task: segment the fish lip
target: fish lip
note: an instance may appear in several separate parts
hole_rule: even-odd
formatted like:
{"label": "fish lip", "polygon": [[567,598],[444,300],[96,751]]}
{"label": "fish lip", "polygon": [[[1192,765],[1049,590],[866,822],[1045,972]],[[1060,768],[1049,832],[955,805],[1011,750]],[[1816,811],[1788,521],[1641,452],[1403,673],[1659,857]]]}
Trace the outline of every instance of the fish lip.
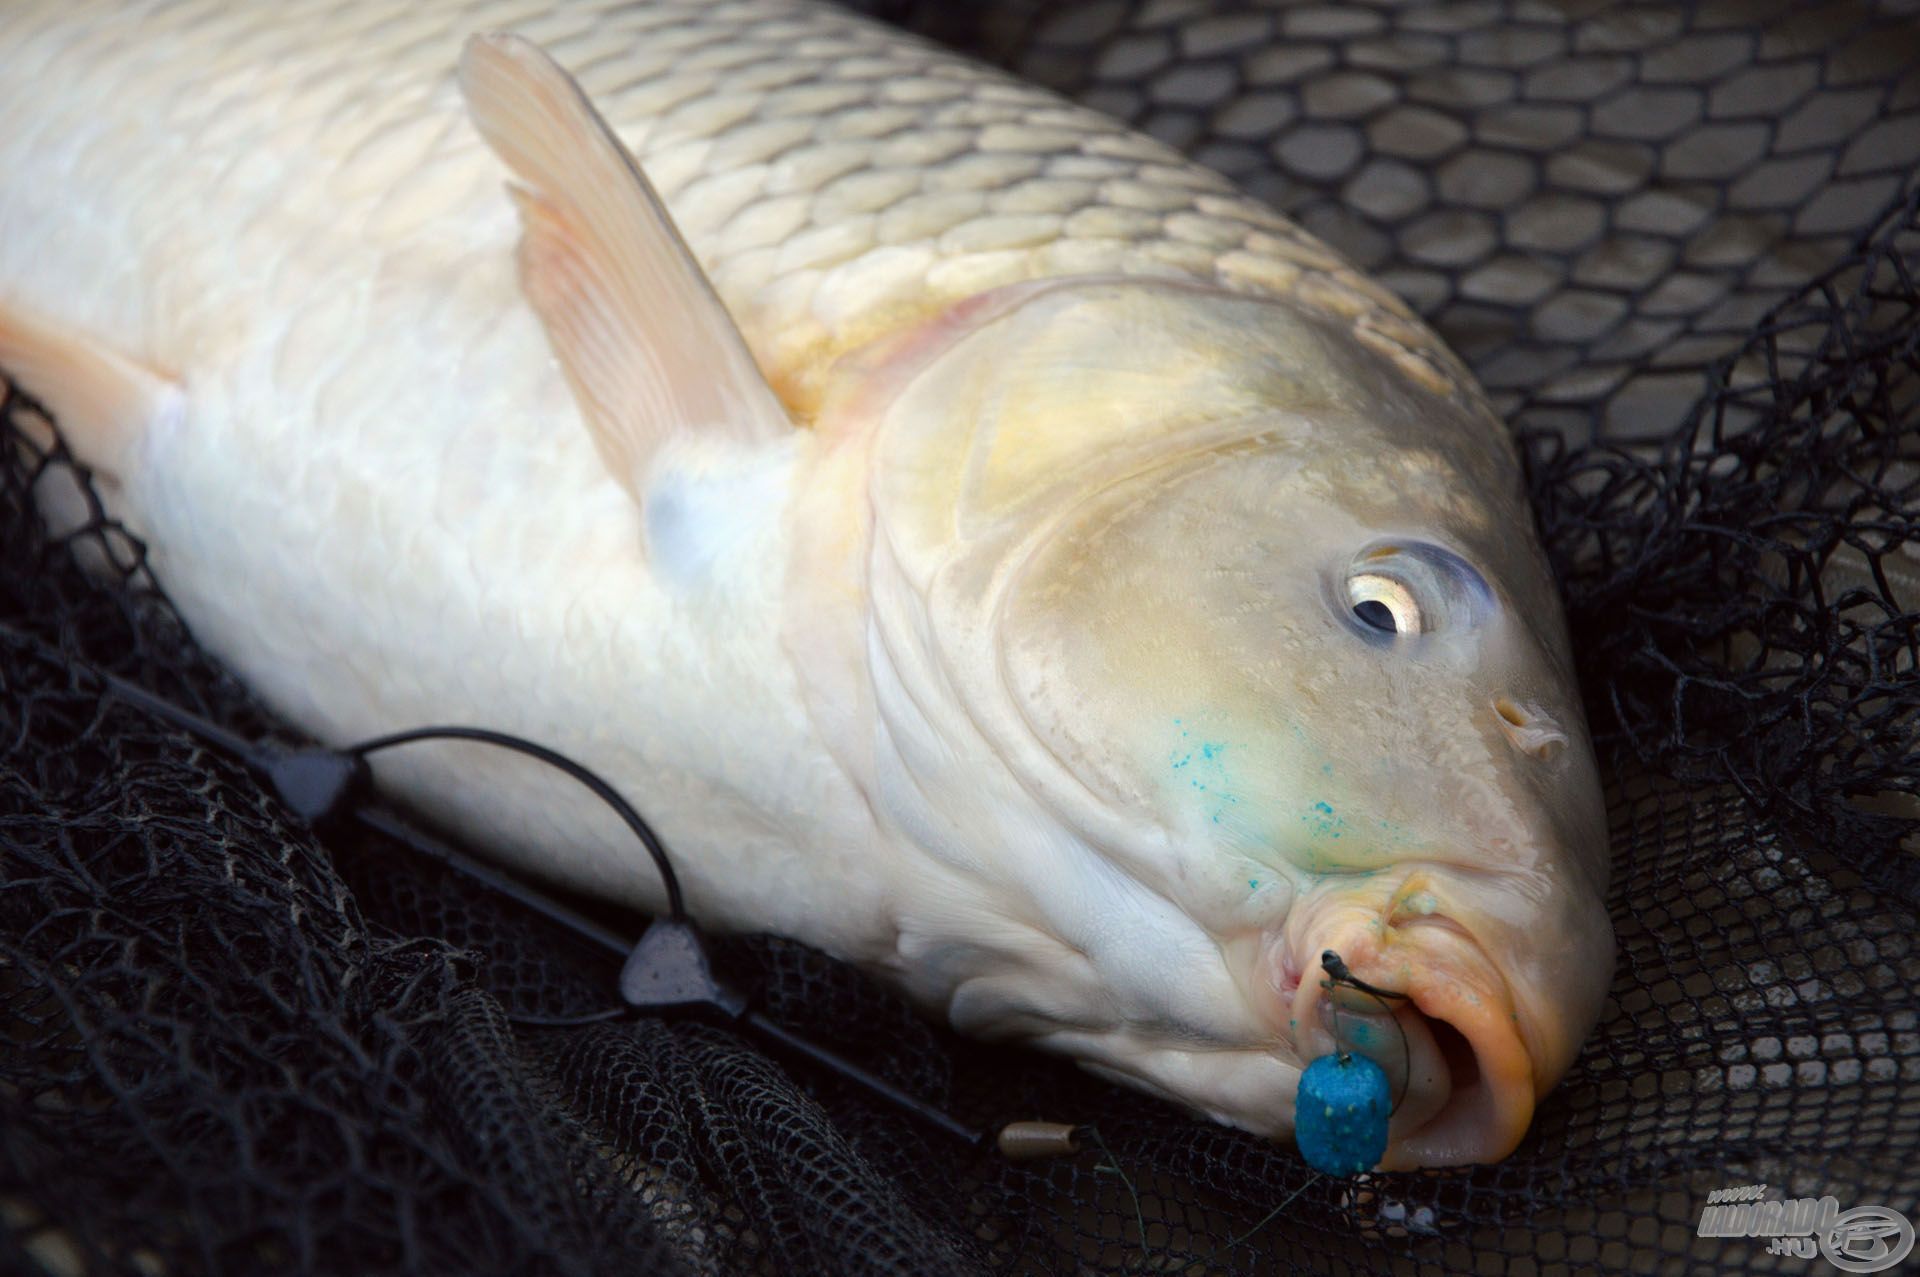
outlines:
{"label": "fish lip", "polygon": [[1322,982],[1306,974],[1290,992],[1283,987],[1292,968],[1317,969],[1324,949],[1338,951],[1353,976],[1406,1000],[1394,1013],[1409,1041],[1409,1072],[1427,1067],[1444,1079],[1444,1093],[1403,1085],[1381,1170],[1401,1170],[1496,1161],[1513,1151],[1529,1127],[1538,1095],[1534,1065],[1522,1034],[1513,988],[1479,939],[1459,921],[1443,915],[1398,916],[1392,906],[1378,912],[1355,909],[1331,927],[1309,929],[1311,964],[1285,961],[1279,990],[1289,1006],[1290,1033],[1303,1056],[1317,1049],[1308,1043],[1329,1035],[1321,1022]]}

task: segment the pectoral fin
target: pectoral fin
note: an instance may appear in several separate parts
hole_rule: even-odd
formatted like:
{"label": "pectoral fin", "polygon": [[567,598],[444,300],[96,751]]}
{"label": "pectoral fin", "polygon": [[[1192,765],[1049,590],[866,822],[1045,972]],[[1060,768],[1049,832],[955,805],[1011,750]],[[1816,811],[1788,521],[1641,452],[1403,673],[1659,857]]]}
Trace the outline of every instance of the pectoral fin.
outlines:
{"label": "pectoral fin", "polygon": [[543,323],[601,454],[635,496],[645,490],[646,467],[663,442],[677,432],[696,432],[748,442],[771,441],[792,429],[792,422],[762,375],[740,334],[647,179],[571,78],[539,48],[516,36],[486,35],[468,40],[459,76],[472,118],[484,138],[522,185],[513,189],[524,229],[518,257],[522,287]]}
{"label": "pectoral fin", "polygon": [[158,422],[184,414],[184,394],[176,381],[81,335],[0,302],[0,371],[50,412],[77,458],[104,480],[118,484],[125,476],[133,445]]}

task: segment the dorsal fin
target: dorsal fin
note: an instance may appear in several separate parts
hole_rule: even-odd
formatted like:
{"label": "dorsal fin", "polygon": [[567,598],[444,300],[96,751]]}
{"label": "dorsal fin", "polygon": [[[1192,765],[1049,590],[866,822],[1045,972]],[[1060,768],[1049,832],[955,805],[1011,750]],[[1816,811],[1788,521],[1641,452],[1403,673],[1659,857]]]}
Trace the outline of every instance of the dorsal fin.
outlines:
{"label": "dorsal fin", "polygon": [[771,441],[792,429],[791,419],[761,373],[738,330],[643,173],[569,75],[536,45],[512,35],[481,35],[467,41],[459,77],[475,126],[522,186],[512,189],[524,226],[518,263],[524,292],[539,315],[599,449],[615,474],[638,497],[654,452],[675,432],[695,432],[747,442]]}

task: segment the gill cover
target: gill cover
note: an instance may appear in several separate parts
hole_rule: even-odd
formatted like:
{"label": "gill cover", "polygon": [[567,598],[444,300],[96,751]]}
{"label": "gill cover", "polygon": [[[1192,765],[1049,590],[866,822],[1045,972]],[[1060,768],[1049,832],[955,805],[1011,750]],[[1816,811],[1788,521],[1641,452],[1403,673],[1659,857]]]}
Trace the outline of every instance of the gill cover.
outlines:
{"label": "gill cover", "polygon": [[[948,679],[981,729],[1081,832],[1153,876],[1179,871],[1166,857],[1194,854],[1197,868],[1225,871],[1220,842],[1257,862],[1276,862],[1273,815],[1320,781],[1327,749],[1363,762],[1421,747],[1416,715],[1380,716],[1401,690],[1480,661],[1472,634],[1436,634],[1420,669],[1367,648],[1343,592],[1356,554],[1401,532],[1418,545],[1444,524],[1451,540],[1490,546],[1517,539],[1523,606],[1506,610],[1527,641],[1564,666],[1552,585],[1529,539],[1510,446],[1479,405],[1438,396],[1353,339],[1343,322],[1307,308],[1190,285],[1142,280],[1062,280],[1032,289],[976,326],[920,374],[887,408],[871,490],[877,534],[903,585],[921,600]],[[1234,774],[1228,791],[1171,767],[1190,750]],[[1351,710],[1361,715],[1312,740],[1306,726]]]}

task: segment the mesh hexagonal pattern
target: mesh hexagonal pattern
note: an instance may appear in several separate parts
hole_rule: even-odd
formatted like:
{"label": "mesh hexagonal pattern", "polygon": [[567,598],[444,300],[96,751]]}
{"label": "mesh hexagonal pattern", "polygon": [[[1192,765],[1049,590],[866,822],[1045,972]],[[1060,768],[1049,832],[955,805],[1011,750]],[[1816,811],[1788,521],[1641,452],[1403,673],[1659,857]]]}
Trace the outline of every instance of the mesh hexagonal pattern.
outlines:
{"label": "mesh hexagonal pattern", "polygon": [[[1080,1157],[1018,1166],[964,1148],[728,1028],[673,1018],[538,1027],[608,1006],[618,964],[547,923],[380,839],[305,831],[235,764],[103,692],[90,669],[110,669],[252,737],[285,735],[193,647],[125,535],[99,517],[61,540],[41,531],[30,491],[73,473],[25,399],[5,399],[0,494],[0,1270],[33,1272],[1518,1273],[1809,1269],[1757,1242],[1696,1235],[1710,1190],[1749,1184],[1920,1214],[1920,872],[1920,533],[1920,16],[1862,5],[1226,4],[1173,0],[867,6],[1120,115],[1217,166],[1316,230],[1414,302],[1485,380],[1528,442],[1536,512],[1564,589],[1610,787],[1619,968],[1603,1021],[1516,1154],[1496,1166],[1335,1182],[1310,1174],[1292,1152],[1185,1116],[1053,1060],[957,1040],[818,953],[772,938],[728,941],[718,957],[772,1018],[978,1126],[1034,1115],[1095,1124],[1099,1136]],[[106,583],[77,566],[105,555],[121,569]]]}
{"label": "mesh hexagonal pattern", "polygon": [[1177,146],[1271,202],[1415,305],[1469,362],[1500,408],[1592,438],[1657,438],[1675,427],[1698,397],[1701,370],[1737,350],[1768,310],[1847,253],[1860,230],[1903,192],[1920,157],[1920,36],[1910,6],[1839,4],[1222,4],[1112,0],[958,6],[882,0],[870,7],[974,51]]}

